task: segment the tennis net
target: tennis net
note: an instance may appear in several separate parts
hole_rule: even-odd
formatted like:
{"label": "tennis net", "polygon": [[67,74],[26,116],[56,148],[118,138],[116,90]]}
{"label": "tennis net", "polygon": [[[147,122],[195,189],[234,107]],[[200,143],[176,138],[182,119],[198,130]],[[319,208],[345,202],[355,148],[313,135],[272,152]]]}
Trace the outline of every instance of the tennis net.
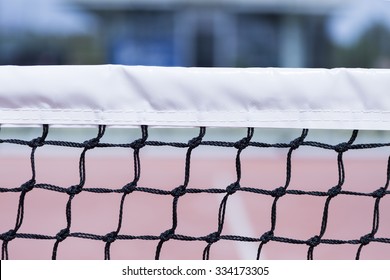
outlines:
{"label": "tennis net", "polygon": [[[22,258],[83,259],[176,259],[197,258],[210,259],[273,258],[292,259],[389,258],[390,239],[389,140],[385,95],[378,101],[387,84],[389,72],[376,70],[220,69],[201,69],[97,66],[93,67],[7,67],[0,70],[15,79],[23,77],[27,84],[7,82],[1,96],[3,107],[0,113],[3,124],[0,129],[1,177],[0,187],[2,259]],[[319,93],[311,92],[313,74]]]}

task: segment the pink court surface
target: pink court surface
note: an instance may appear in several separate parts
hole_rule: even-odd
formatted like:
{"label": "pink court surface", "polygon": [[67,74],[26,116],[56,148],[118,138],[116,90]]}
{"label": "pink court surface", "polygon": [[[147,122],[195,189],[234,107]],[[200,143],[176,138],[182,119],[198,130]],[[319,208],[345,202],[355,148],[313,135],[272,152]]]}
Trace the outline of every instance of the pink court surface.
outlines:
{"label": "pink court surface", "polygon": [[[124,208],[123,224],[119,234],[138,235],[158,235],[172,227],[172,196],[133,192],[127,196]],[[304,240],[319,234],[326,197],[317,197],[305,195],[285,195],[278,200],[275,235]],[[223,235],[238,235],[258,238],[270,229],[272,197],[266,195],[237,192],[228,198]],[[331,200],[327,228],[323,238],[348,240],[357,239],[371,232],[375,198],[340,195]],[[73,199],[71,232],[82,232],[104,235],[117,229],[120,194],[97,194],[82,192]],[[24,220],[18,232],[40,234],[54,236],[66,226],[65,206],[69,195],[46,190],[34,189],[26,195]],[[192,236],[204,236],[216,231],[218,224],[218,209],[224,194],[187,194],[178,200],[178,224],[175,233]],[[309,156],[293,155],[292,176],[288,189],[326,191],[338,182],[337,160],[335,151],[331,156],[314,159]],[[132,180],[133,165],[131,150],[127,156],[115,157],[95,155],[91,152],[86,157],[86,187],[119,188]],[[342,190],[362,192],[372,192],[386,184],[387,156],[348,157],[346,153],[344,158],[346,178]],[[285,184],[286,162],[285,155],[270,157],[246,157],[243,151],[241,186],[254,187],[272,190]],[[182,184],[184,179],[184,156],[169,158],[145,156],[141,158],[141,176],[138,186],[151,187],[170,190]],[[206,159],[194,156],[191,165],[191,174],[188,188],[224,188],[236,180],[234,153],[231,157]],[[36,160],[36,182],[67,187],[79,183],[78,157],[70,155],[63,157],[42,156],[37,149]],[[57,259],[103,259],[105,242],[69,237],[59,245]],[[0,160],[1,187],[17,187],[31,178],[30,160],[28,156],[4,157]],[[50,259],[55,240],[37,240],[16,238],[8,244],[10,259]],[[111,259],[153,259],[158,241],[134,240],[129,241],[117,240],[111,245]],[[210,259],[255,259],[259,243],[220,240],[211,246]],[[200,259],[207,242],[170,240],[164,243],[161,253],[161,259]],[[283,243],[271,241],[264,246],[261,259],[306,259],[308,246]],[[14,227],[20,193],[0,193],[0,232],[5,232]],[[320,244],[314,250],[314,259],[354,259],[359,245],[328,245]],[[362,249],[361,259],[390,259],[390,244],[372,242]],[[390,197],[385,196],[380,202],[380,225],[375,237],[390,237]]]}

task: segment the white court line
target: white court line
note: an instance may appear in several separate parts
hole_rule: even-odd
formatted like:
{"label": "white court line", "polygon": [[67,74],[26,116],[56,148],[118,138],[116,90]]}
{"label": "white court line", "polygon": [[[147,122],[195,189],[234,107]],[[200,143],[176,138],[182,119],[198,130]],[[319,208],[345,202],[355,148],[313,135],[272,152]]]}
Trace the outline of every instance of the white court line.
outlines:
{"label": "white court line", "polygon": [[[231,228],[234,233],[238,233],[243,234],[246,236],[253,237],[258,236],[255,231],[249,218],[249,214],[245,205],[243,198],[240,196],[234,196],[233,194],[234,199],[228,199],[227,204],[227,209],[230,209],[229,214],[225,217],[227,225]],[[233,242],[235,247],[238,254],[239,259],[246,260],[252,260],[256,258],[259,243],[253,242]],[[261,259],[266,259],[264,248],[261,254]],[[221,178],[215,178],[216,183],[221,182]],[[225,173],[224,176],[227,177],[231,177],[231,174]],[[235,181],[232,177],[231,182]],[[226,178],[222,181],[226,182]],[[219,174],[220,177],[222,174]]]}

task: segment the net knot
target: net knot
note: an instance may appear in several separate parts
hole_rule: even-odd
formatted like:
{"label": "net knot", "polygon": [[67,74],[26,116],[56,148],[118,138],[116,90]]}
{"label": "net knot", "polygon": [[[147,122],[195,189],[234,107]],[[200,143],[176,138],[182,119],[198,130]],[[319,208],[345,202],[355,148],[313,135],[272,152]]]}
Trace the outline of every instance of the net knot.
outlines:
{"label": "net knot", "polygon": [[317,235],[311,238],[306,241],[306,244],[311,247],[315,247],[319,245],[321,241],[321,240],[320,236]]}
{"label": "net knot", "polygon": [[240,184],[238,182],[234,182],[236,183],[233,183],[228,186],[227,186],[226,190],[227,194],[231,195],[233,194],[240,188]]}
{"label": "net knot", "polygon": [[237,149],[241,150],[246,148],[249,145],[250,139],[246,137],[234,143],[234,147]]}
{"label": "net knot", "polygon": [[69,187],[66,191],[66,193],[69,195],[75,195],[79,194],[82,190],[82,186],[78,185],[76,185]]}
{"label": "net knot", "polygon": [[8,242],[14,239],[15,237],[16,239],[16,231],[12,229],[0,235],[0,240],[1,238],[4,242]]}
{"label": "net knot", "polygon": [[269,232],[265,232],[261,237],[261,241],[265,244],[269,242],[269,241],[273,239],[274,235],[273,231],[267,231]]}
{"label": "net knot", "polygon": [[174,232],[173,229],[168,229],[170,230],[167,230],[164,232],[160,234],[160,241],[161,239],[164,243],[165,242],[169,240],[173,237]]}
{"label": "net knot", "polygon": [[284,196],[286,193],[286,189],[284,187],[280,187],[278,188],[277,188],[271,192],[271,196],[277,198]]}
{"label": "net knot", "polygon": [[85,149],[92,149],[98,146],[99,142],[99,139],[95,138],[92,139],[84,141],[84,144],[83,142]]}
{"label": "net knot", "polygon": [[381,198],[385,196],[386,194],[386,188],[382,187],[372,193],[372,196],[376,198]]}
{"label": "net knot", "polygon": [[111,232],[107,234],[103,237],[103,241],[107,243],[112,243],[116,240],[117,236],[117,232],[113,231],[114,232]]}
{"label": "net knot", "polygon": [[177,197],[183,196],[186,192],[186,187],[183,185],[180,186],[172,190],[171,193],[172,196]]}
{"label": "net knot", "polygon": [[365,245],[369,244],[372,240],[373,236],[372,233],[368,233],[370,234],[365,235],[360,238],[360,243],[365,246]]}
{"label": "net knot", "polygon": [[349,148],[350,146],[351,145],[345,142],[344,142],[339,144],[335,146],[334,145],[334,150],[339,153],[341,153],[346,152]]}
{"label": "net knot", "polygon": [[30,180],[22,184],[20,188],[23,191],[21,192],[26,192],[26,193],[30,191],[34,188],[35,182],[35,180],[33,179]]}
{"label": "net knot", "polygon": [[143,139],[138,139],[136,140],[131,143],[131,147],[136,150],[138,150],[144,147],[145,145],[145,140]]}
{"label": "net knot", "polygon": [[137,188],[136,183],[132,182],[127,184],[122,188],[123,193],[127,195],[128,194],[132,193],[136,188],[136,186]]}
{"label": "net knot", "polygon": [[198,147],[201,143],[202,142],[202,138],[200,137],[196,137],[188,141],[188,145],[190,148],[194,148]]}
{"label": "net knot", "polygon": [[206,236],[206,239],[205,239],[207,243],[211,244],[216,242],[220,240],[220,234],[218,232],[214,232]]}
{"label": "net knot", "polygon": [[59,232],[56,234],[56,239],[61,242],[62,241],[66,239],[69,235],[69,230],[70,229],[66,228],[64,229],[63,229]]}
{"label": "net knot", "polygon": [[290,147],[293,151],[294,150],[298,149],[301,144],[303,143],[303,139],[299,138],[297,138],[293,140],[290,143]]}
{"label": "net knot", "polygon": [[327,193],[328,196],[332,198],[338,195],[339,193],[340,195],[341,190],[341,186],[337,185],[338,186],[335,186],[329,189]]}
{"label": "net knot", "polygon": [[36,137],[38,138],[32,139],[29,143],[28,141],[28,146],[32,148],[40,147],[44,145],[44,143],[45,139],[41,137]]}

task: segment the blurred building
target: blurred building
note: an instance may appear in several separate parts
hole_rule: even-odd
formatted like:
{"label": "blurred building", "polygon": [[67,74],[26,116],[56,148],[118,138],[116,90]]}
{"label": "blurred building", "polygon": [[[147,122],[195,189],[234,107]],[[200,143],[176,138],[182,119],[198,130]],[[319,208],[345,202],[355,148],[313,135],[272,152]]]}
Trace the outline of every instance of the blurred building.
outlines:
{"label": "blurred building", "polygon": [[194,66],[268,67],[390,67],[390,1],[386,0],[33,0],[0,0],[0,64],[34,65],[39,64],[94,64],[113,63],[133,65]]}
{"label": "blurred building", "polygon": [[76,4],[98,16],[101,26],[99,35],[106,49],[106,60],[112,63],[172,66],[228,66],[249,67],[254,66],[265,67],[269,66],[288,67],[324,67],[329,56],[328,40],[326,35],[325,24],[328,15],[335,9],[353,0],[188,0],[71,0]]}

